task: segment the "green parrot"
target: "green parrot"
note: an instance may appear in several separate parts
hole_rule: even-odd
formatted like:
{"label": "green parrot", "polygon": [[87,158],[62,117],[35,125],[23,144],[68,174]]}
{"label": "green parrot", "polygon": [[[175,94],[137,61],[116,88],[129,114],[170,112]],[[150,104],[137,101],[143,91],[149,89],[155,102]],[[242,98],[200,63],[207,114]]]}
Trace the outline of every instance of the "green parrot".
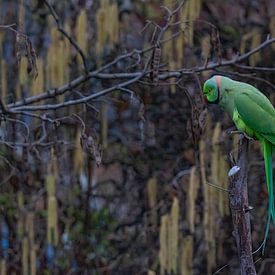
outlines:
{"label": "green parrot", "polygon": [[222,107],[225,111],[229,113],[238,130],[244,132],[244,134],[259,141],[263,153],[268,194],[268,215],[264,239],[262,244],[257,251],[263,247],[262,253],[263,253],[268,235],[271,218],[275,225],[275,216],[274,201],[273,184],[272,161],[272,153],[275,147],[275,110],[269,99],[256,88],[246,83],[235,81],[227,77],[216,75],[206,81],[203,87],[203,94],[207,103],[213,104],[217,104]]}

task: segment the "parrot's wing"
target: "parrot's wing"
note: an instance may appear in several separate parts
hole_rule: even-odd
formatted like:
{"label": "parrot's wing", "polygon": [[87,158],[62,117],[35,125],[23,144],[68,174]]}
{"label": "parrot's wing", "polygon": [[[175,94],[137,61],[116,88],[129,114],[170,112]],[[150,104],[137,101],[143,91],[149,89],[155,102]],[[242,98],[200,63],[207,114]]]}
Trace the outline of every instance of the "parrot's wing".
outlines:
{"label": "parrot's wing", "polygon": [[259,92],[252,91],[248,90],[249,91],[243,91],[235,94],[234,99],[235,107],[244,123],[249,127],[275,145],[275,112],[274,108],[266,96],[265,96]]}

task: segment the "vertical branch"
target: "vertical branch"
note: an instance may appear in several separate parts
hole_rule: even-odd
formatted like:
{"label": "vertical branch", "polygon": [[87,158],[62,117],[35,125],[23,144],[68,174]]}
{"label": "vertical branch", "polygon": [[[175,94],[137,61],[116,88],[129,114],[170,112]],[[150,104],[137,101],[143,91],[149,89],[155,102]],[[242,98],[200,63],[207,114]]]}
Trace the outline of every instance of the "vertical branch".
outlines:
{"label": "vertical branch", "polygon": [[241,270],[241,275],[256,275],[255,267],[252,256],[251,231],[249,212],[250,208],[248,204],[247,179],[247,162],[248,140],[245,138],[241,138],[239,144],[239,154],[237,163],[231,168],[228,174],[229,180],[229,198],[232,217],[234,229],[233,234],[235,238],[240,262]]}

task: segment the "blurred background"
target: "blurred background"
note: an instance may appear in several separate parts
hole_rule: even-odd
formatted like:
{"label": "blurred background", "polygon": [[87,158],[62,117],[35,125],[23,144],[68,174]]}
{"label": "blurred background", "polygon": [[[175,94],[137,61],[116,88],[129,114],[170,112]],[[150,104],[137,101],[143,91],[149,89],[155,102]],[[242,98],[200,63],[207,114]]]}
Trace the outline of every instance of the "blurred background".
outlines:
{"label": "blurred background", "polygon": [[[217,106],[206,107],[201,98],[201,83],[214,74],[222,74],[254,85],[262,91],[274,102],[275,44],[263,48],[239,63],[233,62],[239,56],[250,51],[275,34],[275,6],[273,0],[187,0],[183,2],[174,0],[94,0],[47,1],[39,0],[0,0],[0,86],[1,104],[0,147],[0,258],[1,274],[184,274],[240,274],[228,202],[227,175],[229,168],[229,156],[235,154],[238,136],[229,133],[235,129],[230,119]],[[267,195],[263,160],[257,142],[250,142],[248,187],[250,205],[254,208],[251,212],[253,250],[263,241],[267,212]],[[258,274],[275,274],[275,234],[272,226],[264,258],[256,254],[254,258]],[[83,100],[80,105],[74,103],[95,93],[93,100]],[[119,85],[129,79],[133,82],[122,89]],[[148,73],[141,78],[132,80],[144,70]],[[229,60],[233,61],[229,67],[222,64]],[[95,72],[94,76],[87,76],[88,71]],[[74,79],[79,80],[78,85],[74,85]],[[43,100],[38,97],[43,93]]]}

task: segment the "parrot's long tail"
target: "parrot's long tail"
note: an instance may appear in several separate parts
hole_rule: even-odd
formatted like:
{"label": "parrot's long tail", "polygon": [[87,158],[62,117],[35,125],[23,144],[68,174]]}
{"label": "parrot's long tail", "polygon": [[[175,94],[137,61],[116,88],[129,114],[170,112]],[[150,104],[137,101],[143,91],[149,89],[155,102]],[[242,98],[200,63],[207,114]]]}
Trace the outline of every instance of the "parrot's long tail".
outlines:
{"label": "parrot's long tail", "polygon": [[272,145],[269,141],[265,140],[264,139],[263,146],[263,150],[265,166],[266,179],[268,192],[268,214],[265,232],[265,235],[264,240],[262,244],[262,254],[264,254],[265,244],[266,246],[266,241],[268,236],[271,219],[273,220],[274,226],[275,224],[275,216],[274,199],[273,182],[272,161]]}

